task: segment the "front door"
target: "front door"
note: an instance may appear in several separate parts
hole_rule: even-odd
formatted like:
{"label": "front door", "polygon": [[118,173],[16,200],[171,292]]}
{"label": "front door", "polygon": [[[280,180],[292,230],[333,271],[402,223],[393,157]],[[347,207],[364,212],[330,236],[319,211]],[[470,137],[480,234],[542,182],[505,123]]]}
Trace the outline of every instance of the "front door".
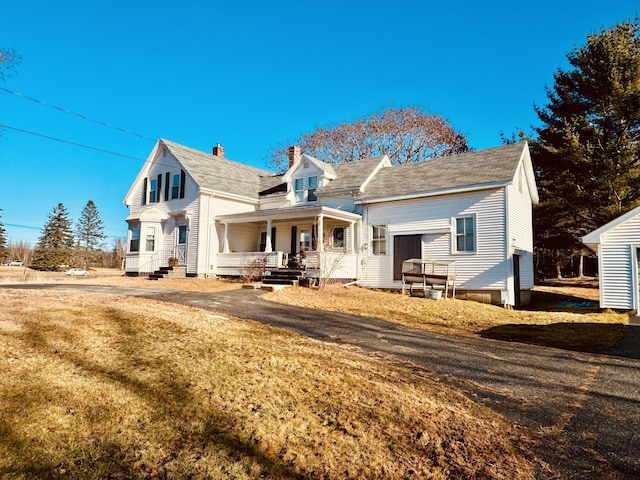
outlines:
{"label": "front door", "polygon": [[177,233],[176,256],[179,265],[186,265],[187,251],[187,225],[179,225],[177,228]]}

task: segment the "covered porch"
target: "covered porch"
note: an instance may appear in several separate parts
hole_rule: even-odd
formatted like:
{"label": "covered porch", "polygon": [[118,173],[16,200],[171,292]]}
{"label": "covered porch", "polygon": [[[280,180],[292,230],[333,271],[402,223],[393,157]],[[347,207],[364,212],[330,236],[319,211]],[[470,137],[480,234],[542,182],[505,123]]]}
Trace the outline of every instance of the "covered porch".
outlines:
{"label": "covered porch", "polygon": [[285,209],[274,209],[221,216],[216,218],[216,228],[220,240],[215,275],[244,276],[248,267],[262,262],[267,270],[282,268],[301,269],[319,277],[353,279],[357,278],[358,239],[360,238],[361,216],[357,214],[323,206],[301,206]]}

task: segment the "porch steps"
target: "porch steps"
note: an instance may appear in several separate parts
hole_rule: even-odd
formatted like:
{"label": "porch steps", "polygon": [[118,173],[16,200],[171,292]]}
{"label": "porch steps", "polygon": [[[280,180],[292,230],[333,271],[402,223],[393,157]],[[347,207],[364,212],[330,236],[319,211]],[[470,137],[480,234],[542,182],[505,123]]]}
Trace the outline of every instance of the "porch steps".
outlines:
{"label": "porch steps", "polygon": [[157,280],[165,278],[186,278],[186,266],[177,266],[175,267],[159,267],[161,268],[148,276],[149,280]]}
{"label": "porch steps", "polygon": [[303,277],[304,279],[304,271],[297,269],[287,269],[284,268],[280,269],[271,269],[268,274],[263,276],[262,280],[262,284],[267,285],[298,285]]}

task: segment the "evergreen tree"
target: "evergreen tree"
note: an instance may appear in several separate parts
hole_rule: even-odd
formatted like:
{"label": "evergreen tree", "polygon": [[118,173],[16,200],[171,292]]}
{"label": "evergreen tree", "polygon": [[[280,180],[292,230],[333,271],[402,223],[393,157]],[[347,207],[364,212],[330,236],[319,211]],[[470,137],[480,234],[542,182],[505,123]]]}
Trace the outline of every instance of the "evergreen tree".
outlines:
{"label": "evergreen tree", "polygon": [[547,90],[548,106],[535,109],[543,125],[535,131],[539,136],[531,145],[541,201],[535,212],[536,246],[539,256],[553,258],[558,275],[565,260],[586,250],[579,242],[582,236],[640,204],[640,165],[640,25],[637,18],[588,36],[586,45],[569,53],[567,57],[572,68],[566,71],[560,70],[554,75],[554,87]]}
{"label": "evergreen tree", "polygon": [[85,206],[77,223],[76,228],[77,250],[79,261],[85,269],[88,263],[94,260],[96,254],[104,245],[104,239],[105,239],[103,223],[99,216],[97,208],[92,200],[89,200]]}
{"label": "evergreen tree", "polygon": [[[8,254],[7,243],[6,231],[4,225],[0,219],[0,262],[4,262],[6,259]],[[1,213],[2,209],[0,209]]]}
{"label": "evergreen tree", "polygon": [[39,270],[43,270],[56,271],[61,265],[70,265],[72,257],[74,240],[72,230],[72,224],[68,216],[68,212],[62,203],[59,203],[52,211],[49,215],[48,221],[45,225],[42,233],[34,250],[32,264],[32,268]]}

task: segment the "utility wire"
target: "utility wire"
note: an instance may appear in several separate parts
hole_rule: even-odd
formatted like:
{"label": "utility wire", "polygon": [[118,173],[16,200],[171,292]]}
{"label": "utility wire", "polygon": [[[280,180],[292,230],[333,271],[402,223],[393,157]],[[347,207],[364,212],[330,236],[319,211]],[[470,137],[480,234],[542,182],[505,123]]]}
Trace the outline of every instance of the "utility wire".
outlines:
{"label": "utility wire", "polygon": [[90,121],[109,128],[117,130],[124,133],[155,142],[156,140],[151,138],[110,124],[69,110],[58,106],[35,98],[0,86],[0,90],[18,97],[26,99],[41,105],[49,107],[68,114],[73,115],[82,119]]}
{"label": "utility wire", "polygon": [[50,136],[6,125],[0,123],[0,128],[4,128],[36,136],[43,138],[84,148],[105,153],[122,157],[141,161],[145,162],[145,159],[115,152],[87,145],[65,140]]}
{"label": "utility wire", "polygon": [[[116,152],[75,142],[58,138],[43,134],[9,126],[4,124],[0,124],[0,129],[4,128],[31,135],[63,143],[104,153],[147,163],[152,163],[154,162],[142,158]],[[155,165],[168,167],[174,169],[175,165],[166,164],[156,160]],[[236,178],[232,178],[224,175],[216,174],[216,178],[222,178],[236,181]],[[260,182],[252,182],[243,178],[242,183],[249,184],[260,185]]]}

